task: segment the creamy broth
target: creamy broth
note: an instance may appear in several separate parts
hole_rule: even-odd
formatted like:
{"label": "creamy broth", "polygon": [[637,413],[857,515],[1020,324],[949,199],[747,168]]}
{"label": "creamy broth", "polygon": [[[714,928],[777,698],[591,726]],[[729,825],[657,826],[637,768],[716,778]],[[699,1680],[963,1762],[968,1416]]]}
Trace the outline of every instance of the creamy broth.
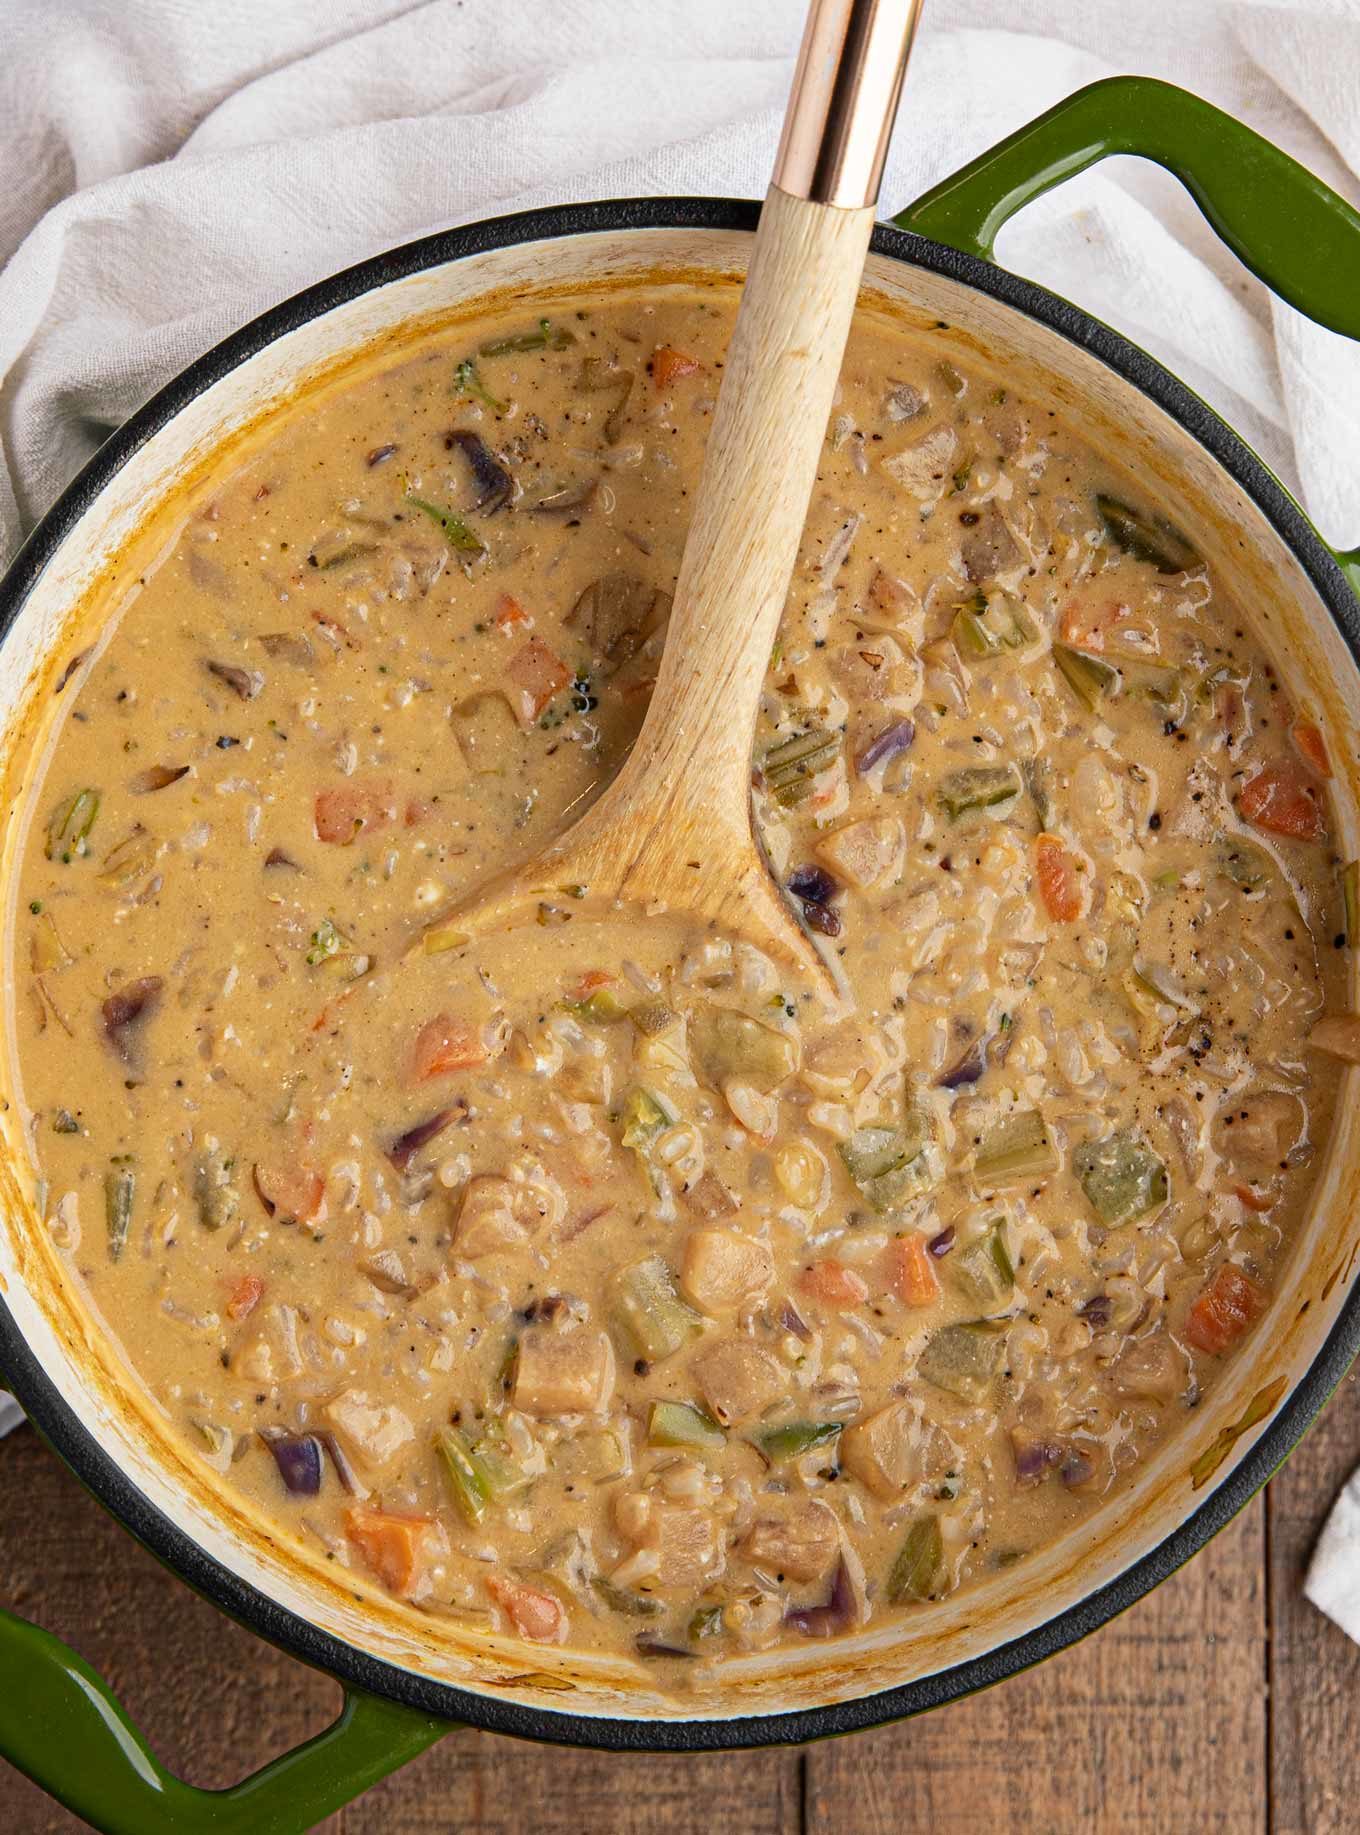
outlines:
{"label": "creamy broth", "polygon": [[772,867],[855,991],[852,1014],[832,1012],[753,949],[669,914],[596,914],[586,887],[551,888],[526,930],[469,944],[443,912],[489,872],[539,851],[609,781],[646,710],[734,303],[730,289],[667,286],[443,328],[313,389],[160,514],[140,577],[109,581],[89,609],[99,646],[72,661],[21,864],[13,975],[23,1092],[49,1228],[147,1389],[200,1456],[283,1532],[320,1545],[362,1583],[535,1640],[608,1648],[696,1677],[716,1658],[919,1613],[973,1577],[1018,1562],[1093,1512],[1183,1420],[1259,1318],[1306,1204],[1356,1023],[1344,1016],[1345,907],[1318,726],[1289,700],[1233,591],[1148,497],[1015,376],[961,361],[949,340],[866,315],[856,329],[754,742],[754,812]]}

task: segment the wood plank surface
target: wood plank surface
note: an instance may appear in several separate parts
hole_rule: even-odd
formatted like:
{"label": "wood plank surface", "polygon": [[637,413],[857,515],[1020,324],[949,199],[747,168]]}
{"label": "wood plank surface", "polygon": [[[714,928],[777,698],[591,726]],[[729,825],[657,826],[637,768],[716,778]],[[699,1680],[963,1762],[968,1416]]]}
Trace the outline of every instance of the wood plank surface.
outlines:
{"label": "wood plank surface", "polygon": [[[1360,1699],[1360,1652],[1301,1599],[1300,1578],[1321,1514],[1360,1451],[1360,1383],[1350,1379],[1264,1503],[1259,1500],[1183,1572],[1085,1644],[986,1694],[900,1727],[792,1752],[670,1759],[554,1751],[487,1736],[456,1734],[325,1825],[334,1835],[828,1835],[973,1835],[979,1828],[1008,1835],[1205,1835],[1324,1835],[1360,1827],[1360,1747],[1353,1718]],[[132,1543],[25,1428],[0,1449],[0,1599],[70,1640],[110,1679],[170,1765],[198,1783],[226,1784],[329,1720],[339,1690],[227,1622]],[[82,1825],[0,1765],[0,1830],[6,1835],[66,1835]]]}

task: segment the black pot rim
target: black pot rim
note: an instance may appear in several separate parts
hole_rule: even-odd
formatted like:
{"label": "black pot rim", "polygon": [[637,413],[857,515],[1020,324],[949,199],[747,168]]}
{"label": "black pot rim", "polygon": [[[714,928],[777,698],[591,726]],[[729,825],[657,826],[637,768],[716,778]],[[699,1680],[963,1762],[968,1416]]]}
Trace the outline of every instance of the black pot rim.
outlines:
{"label": "black pot rim", "polygon": [[[1360,1288],[1353,1287],[1326,1341],[1246,1456],[1172,1534],[1110,1582],[1032,1630],[976,1658],[897,1687],[818,1708],[729,1719],[672,1720],[585,1715],[531,1707],[423,1677],[354,1647],[278,1604],[222,1566],[142,1493],[57,1392],[0,1296],[0,1369],[37,1428],[92,1493],[154,1554],[218,1607],[287,1652],[356,1688],[457,1723],[545,1742],[620,1751],[725,1750],[792,1743],[868,1729],[942,1705],[1015,1674],[1096,1630],[1175,1571],[1245,1505],[1294,1447],[1360,1351]],[[199,394],[278,337],[380,285],[491,249],[602,232],[684,228],[753,231],[759,206],[744,200],[687,197],[627,199],[559,206],[487,220],[405,244],[318,283],[263,314],[190,365],[106,441],[33,532],[0,585],[0,641],[7,634],[41,574],[80,518],[131,456]],[[894,260],[949,277],[1002,303],[1080,346],[1155,402],[1206,449],[1260,509],[1297,557],[1360,665],[1360,609],[1331,551],[1261,460],[1203,402],[1144,352],[1070,303],[992,264],[884,225],[874,233],[873,249]]]}

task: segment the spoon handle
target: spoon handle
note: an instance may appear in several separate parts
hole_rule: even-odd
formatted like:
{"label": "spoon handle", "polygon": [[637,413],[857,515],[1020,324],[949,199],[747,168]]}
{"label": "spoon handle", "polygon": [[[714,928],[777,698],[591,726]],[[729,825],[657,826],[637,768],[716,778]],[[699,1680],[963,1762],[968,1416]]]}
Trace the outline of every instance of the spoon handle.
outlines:
{"label": "spoon handle", "polygon": [[670,810],[704,810],[725,828],[749,836],[749,754],[761,689],[796,559],[874,221],[874,204],[920,0],[814,0],[799,59],[774,178],[764,204],[713,420],[658,679],[647,718],[615,791],[644,806],[663,829]]}

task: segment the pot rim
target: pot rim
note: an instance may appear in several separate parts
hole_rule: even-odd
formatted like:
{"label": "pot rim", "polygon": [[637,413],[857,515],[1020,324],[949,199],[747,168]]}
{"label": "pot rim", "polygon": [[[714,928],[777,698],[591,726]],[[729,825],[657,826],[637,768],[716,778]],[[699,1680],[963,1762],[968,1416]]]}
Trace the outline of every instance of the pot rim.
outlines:
{"label": "pot rim", "polygon": [[[725,1719],[668,1719],[576,1714],[472,1691],[402,1668],[324,1631],[236,1576],[149,1501],[63,1399],[0,1296],[0,1370],[39,1431],[85,1486],[137,1539],[199,1593],[260,1636],[347,1685],[441,1718],[516,1737],[617,1751],[729,1750],[784,1744],[859,1731],[907,1718],[1004,1680],[1094,1632],[1173,1573],[1244,1507],[1294,1448],[1360,1351],[1360,1286],[1355,1284],[1316,1356],[1245,1456],[1174,1531],[1116,1578],[1030,1630],[981,1656],[886,1690],[814,1708]],[[109,437],[35,527],[0,584],[0,642],[4,641],[38,579],[87,510],[128,460],[196,397],[280,337],[376,288],[489,250],[602,232],[689,228],[754,232],[760,208],[755,201],[706,197],[646,197],[558,205],[487,219],[400,245],[310,286],[254,319],[189,365]],[[873,231],[872,252],[952,279],[1005,305],[1079,346],[1149,398],[1198,442],[1248,495],[1298,559],[1360,668],[1360,608],[1333,554],[1299,507],[1251,448],[1196,395],[1145,352],[1071,303],[986,261],[884,223]]]}

